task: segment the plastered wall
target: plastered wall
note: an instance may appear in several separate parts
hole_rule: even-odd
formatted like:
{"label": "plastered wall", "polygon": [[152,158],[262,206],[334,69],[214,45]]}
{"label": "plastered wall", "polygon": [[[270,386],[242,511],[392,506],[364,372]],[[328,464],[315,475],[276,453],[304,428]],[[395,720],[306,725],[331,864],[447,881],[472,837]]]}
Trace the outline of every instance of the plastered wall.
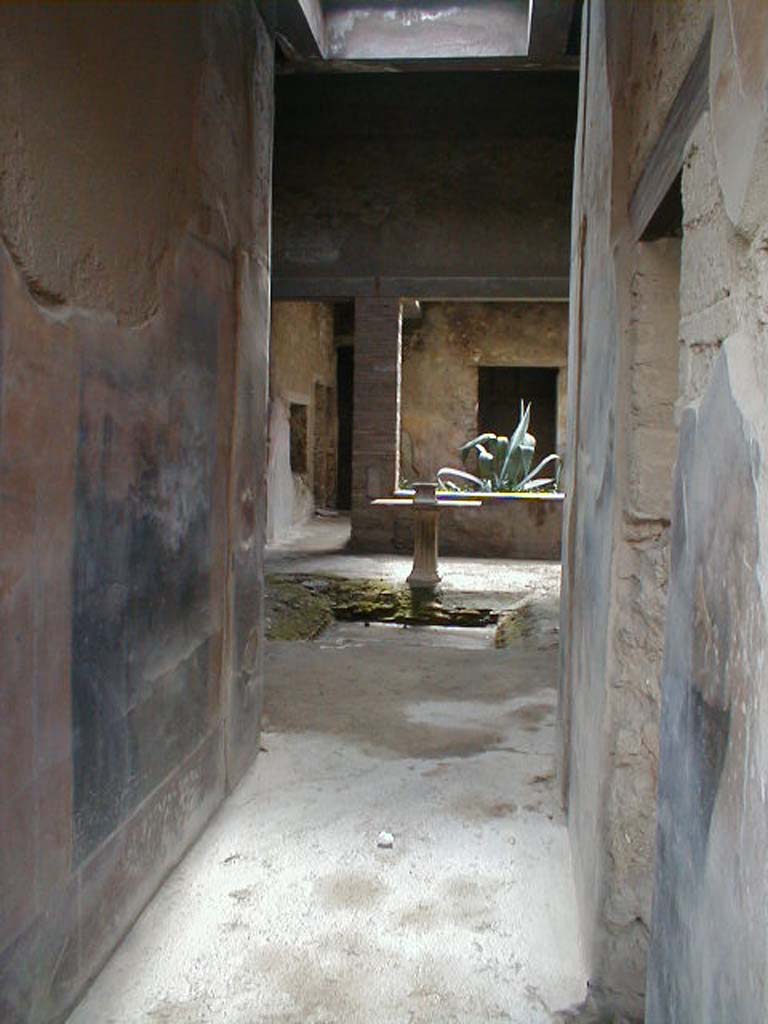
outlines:
{"label": "plastered wall", "polygon": [[422,303],[422,319],[411,324],[405,322],[403,332],[401,412],[401,477],[407,480],[433,480],[438,469],[446,465],[459,465],[458,448],[475,435],[477,428],[478,376],[479,366],[520,366],[557,367],[557,432],[560,452],[565,446],[567,402],[567,342],[568,308],[566,303],[464,303]]}
{"label": "plastered wall", "polygon": [[[766,1018],[766,772],[763,707],[765,642],[764,487],[768,381],[765,364],[765,243],[768,236],[768,157],[764,108],[768,50],[764,6],[742,0],[715,0],[714,4],[589,4],[586,28],[573,223],[569,368],[569,429],[565,515],[561,685],[562,771],[584,940],[594,996],[605,1007],[654,1024],[762,1020]],[[643,242],[632,233],[630,199],[712,17],[707,112],[691,130],[684,158],[682,238]]]}
{"label": "plastered wall", "polygon": [[604,722],[607,765],[601,788],[600,838],[606,857],[601,867],[602,925],[595,935],[603,989],[621,993],[620,1000],[632,1014],[642,1005],[652,901],[655,842],[661,672],[669,567],[673,469],[678,445],[674,411],[678,391],[680,242],[671,238],[637,243],[631,267],[628,319],[620,337],[615,428],[615,526],[606,669],[610,689]]}
{"label": "plastered wall", "polygon": [[602,970],[607,933],[605,926],[605,883],[606,859],[603,789],[610,752],[609,717],[611,692],[606,680],[614,557],[613,527],[615,514],[615,433],[619,322],[616,273],[611,244],[611,206],[613,150],[613,120],[608,83],[602,3],[590,5],[588,22],[589,76],[582,76],[574,190],[569,347],[569,440],[565,463],[565,490],[561,643],[562,671],[560,714],[563,725],[563,776],[584,950],[593,985],[610,985]]}
{"label": "plastered wall", "polygon": [[[333,305],[329,303],[275,302],[272,309],[270,360],[270,397],[267,499],[268,503],[267,541],[273,543],[285,538],[293,528],[311,517],[316,505],[316,476],[323,468],[315,457],[315,451],[324,448],[328,454],[336,449],[336,359],[334,341]],[[292,472],[290,460],[290,406],[293,402],[307,407],[307,471],[301,474]],[[330,416],[318,401],[317,384],[322,386],[331,402]]]}
{"label": "plastered wall", "polygon": [[765,966],[768,956],[768,896],[764,862],[768,828],[765,693],[766,617],[765,562],[768,363],[766,359],[766,241],[768,237],[768,131],[764,103],[768,72],[768,13],[761,4],[715,2],[709,82],[710,112],[701,119],[690,141],[683,176],[684,227],[681,287],[681,319],[680,452],[675,483],[671,573],[664,656],[657,868],[649,974],[648,1019],[654,1022],[758,1021],[768,1014]]}
{"label": "plastered wall", "polygon": [[0,1019],[30,1024],[61,1018],[257,750],[261,652],[261,558],[269,306],[269,240],[272,127],[272,41],[255,7],[224,3],[215,5],[6,5],[0,12],[0,572],[0,878]]}

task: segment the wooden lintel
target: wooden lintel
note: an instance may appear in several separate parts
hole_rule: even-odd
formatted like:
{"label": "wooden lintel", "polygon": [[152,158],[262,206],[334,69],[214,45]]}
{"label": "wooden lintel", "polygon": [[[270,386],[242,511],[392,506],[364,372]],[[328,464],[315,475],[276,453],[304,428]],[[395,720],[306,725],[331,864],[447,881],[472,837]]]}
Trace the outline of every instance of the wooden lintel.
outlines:
{"label": "wooden lintel", "polygon": [[531,11],[528,56],[551,59],[562,59],[566,52],[575,8],[575,0],[533,0]]}
{"label": "wooden lintel", "polygon": [[273,299],[303,301],[324,300],[343,301],[362,296],[373,296],[377,294],[376,285],[376,278],[343,276],[335,277],[297,277],[275,274],[272,279],[271,291]]}
{"label": "wooden lintel", "polygon": [[460,299],[539,300],[567,300],[569,293],[569,277],[514,277],[510,276],[458,277],[441,276],[437,277],[381,277],[380,282],[380,294],[423,299]]}
{"label": "wooden lintel", "polygon": [[277,32],[289,56],[298,59],[322,59],[325,55],[325,18],[320,0],[279,0],[277,7]]}
{"label": "wooden lintel", "polygon": [[635,240],[640,239],[680,171],[689,139],[700,117],[709,108],[709,70],[711,39],[711,23],[704,36],[683,82],[673,102],[658,139],[644,167],[629,203],[629,216],[632,233]]}
{"label": "wooden lintel", "polygon": [[401,277],[293,277],[276,274],[272,283],[272,295],[274,299],[339,301],[352,298],[370,296],[432,300],[568,301],[569,277],[513,277],[509,276],[461,277],[436,276],[432,277],[405,276]]}
{"label": "wooden lintel", "polygon": [[427,58],[404,58],[343,60],[302,57],[292,53],[291,58],[276,66],[276,75],[281,76],[308,74],[370,74],[393,73],[479,71],[487,72],[500,71],[532,72],[557,71],[579,72],[580,58],[563,53],[559,56],[537,55],[498,57]]}

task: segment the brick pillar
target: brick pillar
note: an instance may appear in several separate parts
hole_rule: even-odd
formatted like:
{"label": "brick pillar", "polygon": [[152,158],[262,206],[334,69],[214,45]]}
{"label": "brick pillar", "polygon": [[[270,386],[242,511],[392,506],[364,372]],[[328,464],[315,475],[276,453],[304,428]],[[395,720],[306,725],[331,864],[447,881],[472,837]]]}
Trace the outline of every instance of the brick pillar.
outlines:
{"label": "brick pillar", "polygon": [[365,298],[355,301],[354,408],[352,470],[352,542],[355,549],[384,550],[391,548],[391,517],[381,514],[382,510],[373,509],[370,504],[372,498],[390,496],[396,486],[399,469],[400,423],[401,336],[402,319],[400,300]]}

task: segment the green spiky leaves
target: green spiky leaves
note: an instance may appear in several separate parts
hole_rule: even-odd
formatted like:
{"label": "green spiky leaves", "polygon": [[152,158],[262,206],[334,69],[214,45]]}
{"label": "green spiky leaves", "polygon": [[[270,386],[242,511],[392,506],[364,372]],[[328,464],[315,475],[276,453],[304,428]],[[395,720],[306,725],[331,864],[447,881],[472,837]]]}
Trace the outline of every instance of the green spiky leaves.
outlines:
{"label": "green spiky leaves", "polygon": [[[531,404],[526,405],[521,401],[520,420],[511,437],[486,432],[467,442],[459,450],[464,470],[442,467],[437,474],[437,481],[442,488],[455,491],[514,492],[525,492],[556,489],[559,478],[560,460],[556,454],[549,455],[531,470],[536,442],[534,436],[528,432],[531,415]],[[543,468],[555,464],[555,475],[543,478],[538,475]],[[467,468],[475,469],[474,473]]]}

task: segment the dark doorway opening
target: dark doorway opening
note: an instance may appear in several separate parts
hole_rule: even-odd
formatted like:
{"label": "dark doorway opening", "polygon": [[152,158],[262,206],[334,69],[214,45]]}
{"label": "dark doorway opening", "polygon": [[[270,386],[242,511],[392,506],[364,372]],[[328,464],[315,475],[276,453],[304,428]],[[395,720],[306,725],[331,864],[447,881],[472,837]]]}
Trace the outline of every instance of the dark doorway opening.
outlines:
{"label": "dark doorway opening", "polygon": [[677,238],[682,239],[683,235],[682,173],[682,169],[676,176],[647,225],[640,240],[645,241],[654,241],[664,238]]}
{"label": "dark doorway opening", "polygon": [[290,468],[293,473],[306,474],[308,470],[307,450],[308,428],[307,406],[305,404],[291,403],[289,411],[289,420]]}
{"label": "dark doorway opening", "polygon": [[337,502],[337,507],[341,510],[351,510],[352,468],[353,393],[354,350],[351,344],[337,348],[337,378],[338,428]]}
{"label": "dark doorway opening", "polygon": [[337,450],[336,427],[337,402],[336,389],[316,381],[314,392],[314,404],[313,475],[315,508],[328,510],[336,508],[336,494]]}
{"label": "dark doorway opening", "polygon": [[536,438],[536,455],[539,459],[557,450],[557,367],[500,367],[479,367],[478,374],[478,432],[490,432],[511,436],[519,421],[521,400],[531,404],[531,419],[529,430]]}

